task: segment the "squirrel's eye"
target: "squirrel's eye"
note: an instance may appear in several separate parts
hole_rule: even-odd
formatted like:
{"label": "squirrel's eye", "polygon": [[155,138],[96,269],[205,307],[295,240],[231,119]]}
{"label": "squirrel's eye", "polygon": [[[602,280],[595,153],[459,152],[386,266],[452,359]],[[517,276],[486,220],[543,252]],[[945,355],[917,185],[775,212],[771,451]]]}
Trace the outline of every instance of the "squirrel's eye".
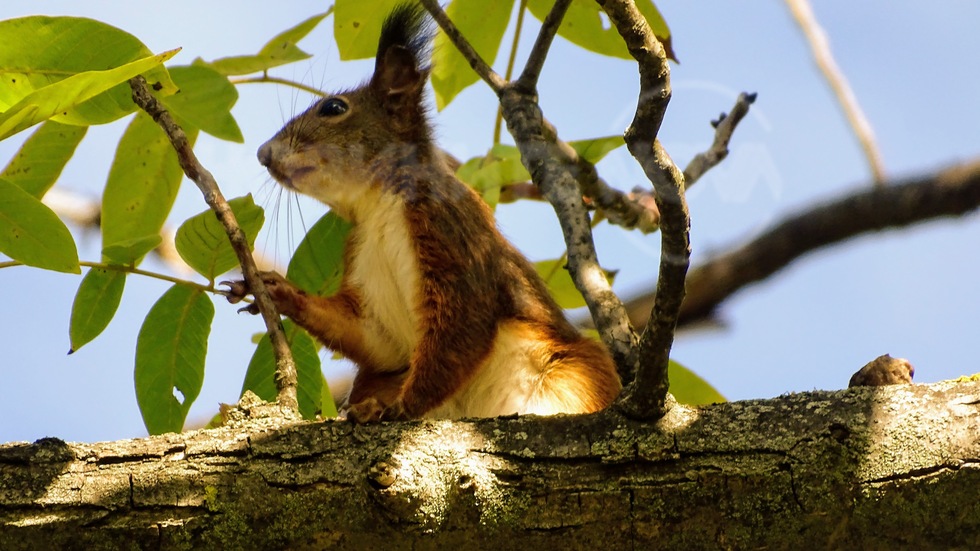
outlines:
{"label": "squirrel's eye", "polygon": [[345,101],[336,97],[324,99],[321,103],[318,110],[318,115],[328,117],[338,116],[348,111],[349,107]]}

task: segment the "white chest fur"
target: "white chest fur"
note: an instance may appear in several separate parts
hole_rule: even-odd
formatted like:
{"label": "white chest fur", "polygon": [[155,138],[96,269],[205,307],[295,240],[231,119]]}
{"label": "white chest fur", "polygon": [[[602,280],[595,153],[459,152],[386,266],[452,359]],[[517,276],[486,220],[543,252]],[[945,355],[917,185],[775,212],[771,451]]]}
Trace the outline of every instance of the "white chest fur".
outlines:
{"label": "white chest fur", "polygon": [[366,216],[359,220],[352,236],[356,250],[349,268],[349,281],[360,293],[366,343],[381,366],[394,370],[406,366],[419,339],[417,314],[419,274],[415,250],[400,199],[396,196],[384,194]]}

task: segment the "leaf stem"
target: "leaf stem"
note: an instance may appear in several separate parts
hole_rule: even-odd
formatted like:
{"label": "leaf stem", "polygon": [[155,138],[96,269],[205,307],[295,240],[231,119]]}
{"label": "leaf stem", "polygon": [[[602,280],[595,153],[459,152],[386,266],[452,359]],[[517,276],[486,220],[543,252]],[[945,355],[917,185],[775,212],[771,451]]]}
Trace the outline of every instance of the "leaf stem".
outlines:
{"label": "leaf stem", "polygon": [[293,87],[322,97],[326,95],[326,93],[318,89],[292,80],[271,76],[264,72],[261,76],[245,77],[228,80],[233,84],[270,83],[280,84]]}
{"label": "leaf stem", "polygon": [[[215,287],[213,283],[206,285],[192,281],[156,272],[139,269],[133,266],[87,261],[80,261],[79,265],[87,268],[112,270],[151,278],[195,288],[201,291],[223,296],[229,296],[231,292]],[[5,262],[0,262],[0,269],[27,265],[17,261],[7,261]]]}

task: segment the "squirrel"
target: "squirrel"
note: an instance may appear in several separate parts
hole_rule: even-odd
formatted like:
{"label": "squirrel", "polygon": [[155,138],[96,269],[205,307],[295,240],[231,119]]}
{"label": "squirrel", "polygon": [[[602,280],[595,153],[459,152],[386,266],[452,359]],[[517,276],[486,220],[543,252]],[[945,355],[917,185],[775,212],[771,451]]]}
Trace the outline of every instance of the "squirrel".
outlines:
{"label": "squirrel", "polygon": [[[372,78],[362,86],[325,97],[293,119],[257,151],[258,160],[283,187],[318,199],[352,224],[346,244],[341,288],[332,296],[309,295],[273,271],[261,275],[279,311],[331,349],[353,361],[357,368],[345,411],[354,423],[419,418],[487,417],[514,414],[590,413],[610,405],[622,387],[611,357],[601,343],[582,335],[565,317],[531,264],[499,233],[491,210],[477,193],[455,177],[453,161],[434,144],[423,96],[429,69],[424,62],[431,37],[431,19],[415,4],[397,6],[383,22]],[[247,293],[239,283],[239,297]]]}

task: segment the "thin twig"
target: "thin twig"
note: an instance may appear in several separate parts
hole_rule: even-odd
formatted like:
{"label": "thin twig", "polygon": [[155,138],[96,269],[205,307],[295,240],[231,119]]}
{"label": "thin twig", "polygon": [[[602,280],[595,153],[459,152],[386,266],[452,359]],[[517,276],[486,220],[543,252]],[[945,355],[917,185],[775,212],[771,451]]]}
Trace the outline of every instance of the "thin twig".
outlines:
{"label": "thin twig", "polygon": [[803,32],[811,49],[815,62],[827,81],[843,110],[846,118],[861,145],[870,168],[875,185],[883,185],[886,178],[881,153],[875,141],[873,130],[862,110],[845,76],[836,64],[826,34],[816,19],[808,0],[785,0],[791,12]]}
{"label": "thin twig", "polygon": [[657,137],[671,94],[669,68],[665,50],[634,3],[627,0],[597,0],[622,37],[639,68],[640,92],[635,116],[625,134],[627,146],[653,184],[661,217],[662,248],[657,286],[659,290],[653,310],[639,343],[639,361],[635,379],[626,389],[619,405],[627,415],[644,418],[660,418],[666,411],[669,355],[678,316],[685,291],[684,284],[690,257],[689,215],[684,194],[684,176],[664,150]]}
{"label": "thin twig", "polygon": [[[680,324],[696,323],[712,317],[719,305],[744,288],[768,278],[808,253],[869,232],[901,228],[942,217],[960,216],[980,209],[980,157],[971,162],[911,178],[891,181],[884,186],[867,189],[785,217],[751,241],[712,258],[691,271],[687,280],[687,294],[680,313]],[[655,291],[631,298],[626,302],[634,323],[643,324],[655,299]]]}
{"label": "thin twig", "polygon": [[109,270],[147,277],[185,286],[192,287],[201,291],[224,296],[228,296],[230,292],[214,287],[213,283],[205,285],[192,281],[164,274],[143,270],[132,266],[84,261],[80,261],[78,265],[94,269],[100,269]]}
{"label": "thin twig", "polygon": [[503,87],[508,83],[488,65],[460,32],[436,0],[420,0],[420,2],[429,13],[477,74],[486,82],[495,93],[499,95]]}
{"label": "thin twig", "polygon": [[[578,158],[578,167],[580,171],[579,181],[583,188],[584,195],[592,200],[597,208],[611,223],[630,229],[638,229],[646,234],[660,229],[660,212],[655,203],[655,197],[651,197],[651,192],[645,189],[636,188],[630,193],[624,193],[608,185],[598,174],[594,166],[586,160]],[[723,113],[719,120],[713,122],[715,133],[712,145],[705,151],[695,156],[688,164],[683,173],[685,190],[689,190],[706,172],[724,160],[728,154],[728,145],[736,127],[748,112],[750,106],[756,98],[756,94],[741,93],[729,114]]]}
{"label": "thin twig", "polygon": [[143,77],[139,76],[130,80],[134,102],[156,121],[168,136],[177,154],[180,165],[184,172],[201,190],[208,205],[213,210],[224,227],[242,268],[244,278],[253,294],[266,326],[276,359],[276,381],[278,392],[277,400],[280,406],[287,411],[298,412],[298,406],[296,390],[297,378],[296,368],[274,304],[268,294],[252,258],[246,237],[238,224],[230,207],[218,188],[213,176],[201,165],[189,144],[185,133],[173,120],[169,113],[150,92]]}
{"label": "thin twig", "polygon": [[659,229],[660,221],[660,213],[656,207],[652,208],[627,194],[611,186],[603,179],[599,175],[595,166],[588,161],[582,158],[569,146],[565,146],[568,150],[568,154],[575,164],[577,172],[576,176],[584,196],[590,199],[599,212],[611,223],[630,229],[638,229],[644,233],[651,233]]}
{"label": "thin twig", "polygon": [[556,0],[551,10],[544,19],[538,35],[526,62],[524,69],[516,84],[527,90],[536,90],[537,82],[554,38],[568,8],[572,0]]}
{"label": "thin twig", "polygon": [[[504,78],[508,83],[512,77],[516,59],[519,43],[523,28],[523,24],[528,0],[520,0],[518,7],[517,20],[515,25],[514,36],[512,42]],[[498,110],[495,119],[493,138],[493,144],[495,145],[500,143],[503,119],[501,111],[498,105]]]}
{"label": "thin twig", "polygon": [[684,171],[685,186],[687,190],[708,171],[726,158],[729,152],[728,145],[736,127],[748,112],[750,105],[756,100],[756,93],[743,93],[738,96],[736,103],[728,114],[723,114],[719,120],[713,122],[715,129],[715,135],[714,140],[710,148],[704,152],[697,154],[688,164]]}

